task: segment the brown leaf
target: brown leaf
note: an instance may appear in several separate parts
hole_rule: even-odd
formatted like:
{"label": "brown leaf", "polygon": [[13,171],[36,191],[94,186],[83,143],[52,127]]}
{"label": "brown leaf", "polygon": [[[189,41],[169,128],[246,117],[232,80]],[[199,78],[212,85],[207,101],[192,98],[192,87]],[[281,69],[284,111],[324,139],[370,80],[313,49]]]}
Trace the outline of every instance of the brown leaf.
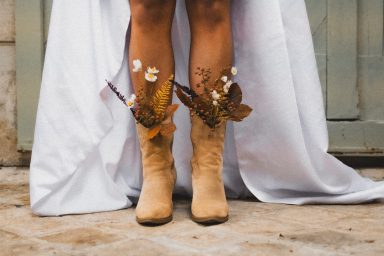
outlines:
{"label": "brown leaf", "polygon": [[193,103],[198,105],[199,107],[200,108],[206,110],[211,110],[211,106],[209,100],[205,99],[202,95],[200,96],[196,96],[192,101]]}
{"label": "brown leaf", "polygon": [[153,138],[160,132],[161,126],[162,125],[156,125],[155,127],[151,128],[148,132],[148,139],[152,139]]}
{"label": "brown leaf", "polygon": [[176,90],[176,94],[180,101],[189,108],[192,107],[192,103],[190,97],[188,96],[178,87]]}
{"label": "brown leaf", "polygon": [[233,83],[229,89],[229,91],[228,92],[230,101],[234,103],[236,107],[239,106],[242,100],[242,92],[239,85],[237,83]]}
{"label": "brown leaf", "polygon": [[231,119],[233,121],[237,121],[237,122],[241,121],[246,117],[252,112],[252,108],[251,108],[247,105],[243,104],[239,104],[241,105],[235,110],[231,112],[230,120]]}
{"label": "brown leaf", "polygon": [[174,83],[176,87],[176,88],[181,89],[184,93],[193,98],[197,96],[196,92],[192,89],[186,86],[180,84],[176,82],[174,82]]}
{"label": "brown leaf", "polygon": [[166,124],[161,125],[160,133],[164,136],[167,136],[173,133],[176,129],[176,128],[175,124],[171,122],[172,123]]}
{"label": "brown leaf", "polygon": [[166,110],[165,117],[164,119],[167,119],[168,117],[172,117],[176,110],[178,109],[179,105],[177,104],[173,104],[169,106],[168,106]]}
{"label": "brown leaf", "polygon": [[144,127],[149,128],[153,126],[159,120],[156,120],[155,116],[152,109],[147,106],[141,106],[139,110],[130,108],[137,122],[141,123]]}
{"label": "brown leaf", "polygon": [[193,108],[196,114],[201,118],[206,120],[211,116],[212,110],[211,106],[202,98],[202,97],[198,96],[193,99]]}

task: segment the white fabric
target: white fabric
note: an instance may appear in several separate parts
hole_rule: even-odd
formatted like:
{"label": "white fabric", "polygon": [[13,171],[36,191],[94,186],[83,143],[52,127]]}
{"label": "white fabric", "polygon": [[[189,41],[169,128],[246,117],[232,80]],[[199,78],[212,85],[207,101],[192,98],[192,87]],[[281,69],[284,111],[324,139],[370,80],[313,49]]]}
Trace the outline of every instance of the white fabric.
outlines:
{"label": "white fabric", "polygon": [[[124,94],[132,93],[127,64],[126,37],[130,16],[128,0],[55,0],[53,7],[35,134],[30,177],[31,208],[37,215],[56,215],[114,210],[132,206],[129,196],[135,198],[139,196],[142,179],[140,154],[133,118],[128,109],[123,106],[106,86],[105,79],[112,80]],[[243,101],[254,108],[253,114],[241,123],[229,123],[226,136],[224,168],[223,174],[228,197],[240,197],[252,194],[264,202],[295,204],[318,203],[358,203],[384,198],[384,183],[375,183],[359,176],[356,172],[327,153],[328,137],[321,91],[313,49],[304,0],[232,0],[232,17],[235,54],[235,65],[239,71],[236,80],[242,87],[245,96]],[[188,110],[182,105],[174,116],[177,129],[173,148],[178,177],[175,193],[191,195],[190,159],[192,152],[189,136],[190,126]],[[176,80],[187,85],[187,70],[190,36],[184,1],[178,1],[173,30],[173,39],[176,63]]]}

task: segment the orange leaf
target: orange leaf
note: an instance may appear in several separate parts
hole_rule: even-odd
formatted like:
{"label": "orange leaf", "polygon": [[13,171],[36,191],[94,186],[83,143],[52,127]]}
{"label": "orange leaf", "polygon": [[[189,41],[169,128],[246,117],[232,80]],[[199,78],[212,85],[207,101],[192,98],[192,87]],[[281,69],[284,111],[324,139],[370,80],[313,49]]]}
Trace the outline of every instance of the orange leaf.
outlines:
{"label": "orange leaf", "polygon": [[152,139],[160,132],[161,126],[162,125],[158,125],[152,128],[148,131],[148,139]]}
{"label": "orange leaf", "polygon": [[178,109],[179,105],[177,104],[173,104],[169,106],[168,106],[165,113],[165,119],[169,117],[172,117],[176,110]]}
{"label": "orange leaf", "polygon": [[161,125],[161,128],[160,133],[164,136],[166,136],[172,134],[176,129],[176,127],[174,123],[171,123],[167,124]]}

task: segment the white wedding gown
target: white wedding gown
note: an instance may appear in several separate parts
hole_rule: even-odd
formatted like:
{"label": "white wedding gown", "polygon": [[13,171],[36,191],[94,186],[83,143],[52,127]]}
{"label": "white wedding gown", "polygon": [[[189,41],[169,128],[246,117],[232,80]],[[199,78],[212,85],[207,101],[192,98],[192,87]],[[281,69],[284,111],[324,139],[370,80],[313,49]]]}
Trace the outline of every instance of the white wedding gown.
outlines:
{"label": "white wedding gown", "polygon": [[[127,63],[126,32],[129,26],[130,12],[128,0],[55,0],[53,7],[36,126],[30,177],[31,207],[34,213],[45,216],[115,210],[131,206],[131,199],[139,197],[142,179],[140,152],[136,134],[133,116],[106,86],[105,79],[112,80],[121,92],[127,95],[132,92]],[[241,123],[228,123],[225,146],[223,176],[228,197],[235,198],[252,195],[264,202],[295,204],[320,203],[341,204],[354,204],[384,198],[384,183],[371,181],[358,175],[355,171],[327,153],[328,137],[321,90],[304,0],[232,0],[232,17],[235,54],[235,65],[239,71],[235,79],[241,86],[244,94],[243,101],[255,110]],[[190,161],[192,149],[189,137],[190,125],[188,109],[181,105],[175,116],[176,130],[173,149],[178,177],[174,193],[191,195]],[[184,1],[178,0],[173,27],[173,40],[176,63],[176,80],[183,84],[188,84],[187,77],[190,36]]]}

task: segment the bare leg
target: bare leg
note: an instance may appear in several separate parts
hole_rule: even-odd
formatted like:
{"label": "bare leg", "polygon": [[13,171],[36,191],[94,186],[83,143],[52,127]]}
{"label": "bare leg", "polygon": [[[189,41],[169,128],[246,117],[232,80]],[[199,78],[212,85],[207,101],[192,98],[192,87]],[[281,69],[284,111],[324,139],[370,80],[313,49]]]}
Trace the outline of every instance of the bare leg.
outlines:
{"label": "bare leg", "polygon": [[218,77],[222,68],[230,66],[232,63],[233,48],[230,15],[230,0],[186,0],[187,9],[191,31],[191,42],[189,66],[189,77],[190,83],[193,89],[200,92],[202,91],[194,86],[200,82],[201,78],[195,74],[197,67],[207,67],[211,68],[212,74],[211,76],[212,80]]}
{"label": "bare leg", "polygon": [[134,88],[136,92],[145,84],[144,76],[143,73],[135,73],[131,71],[133,67],[132,62],[135,59],[141,59],[143,66],[145,70],[148,66],[155,67],[161,71],[158,75],[157,86],[164,82],[172,74],[174,74],[174,62],[171,38],[171,29],[176,0],[130,0],[131,12],[131,31],[129,49],[129,57],[130,73]]}
{"label": "bare leg", "polygon": [[[191,208],[193,221],[204,223],[218,223],[225,222],[228,218],[228,209],[222,177],[223,158],[223,154],[225,130],[225,125],[221,125],[212,132],[208,126],[198,117],[195,115],[191,117],[191,139],[193,147],[193,156],[191,160],[192,170],[192,176],[193,196]],[[191,30],[191,44],[189,69],[189,77],[191,86],[197,93],[201,93],[203,88],[197,88],[197,85],[200,81],[202,77],[195,75],[196,67],[209,67],[211,70],[211,78],[209,82],[213,82],[220,74],[221,69],[231,65],[233,56],[230,16],[230,0],[186,0],[189,19]]]}
{"label": "bare leg", "polygon": [[[146,84],[143,72],[136,73],[132,71],[133,66],[132,61],[135,59],[140,59],[145,70],[148,66],[155,67],[160,70],[155,86],[158,86],[168,79],[169,75],[174,73],[174,62],[171,44],[171,28],[176,0],[130,0],[132,13],[130,42],[129,51],[129,61],[131,77],[135,91],[137,92]],[[148,138],[149,129],[138,123],[136,127],[140,144],[143,172],[143,183],[138,203],[136,209],[136,218],[139,223],[144,224],[162,224],[171,221],[173,208],[172,197],[172,193],[176,178],[175,174],[174,163],[171,148],[173,136],[157,136],[152,139]]]}

